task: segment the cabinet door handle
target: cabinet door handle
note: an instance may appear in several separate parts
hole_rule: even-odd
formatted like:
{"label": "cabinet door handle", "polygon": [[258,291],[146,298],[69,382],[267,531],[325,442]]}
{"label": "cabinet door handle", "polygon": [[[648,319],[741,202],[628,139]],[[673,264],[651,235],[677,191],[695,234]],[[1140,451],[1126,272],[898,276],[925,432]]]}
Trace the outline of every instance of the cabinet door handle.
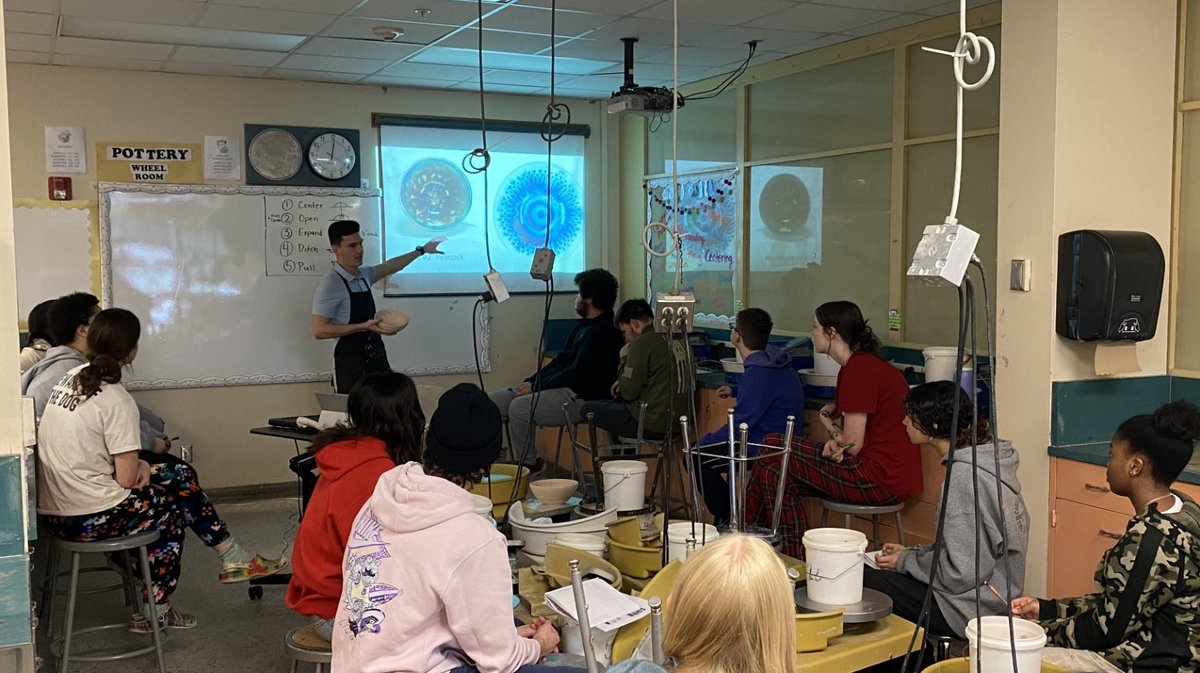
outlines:
{"label": "cabinet door handle", "polygon": [[1112,532],[1106,529],[1102,528],[1098,530],[1098,535],[1115,540],[1119,540],[1122,536],[1121,534]]}
{"label": "cabinet door handle", "polygon": [[1095,491],[1101,493],[1110,493],[1111,489],[1106,486],[1093,484],[1091,483],[1085,482],[1084,486],[1085,490]]}

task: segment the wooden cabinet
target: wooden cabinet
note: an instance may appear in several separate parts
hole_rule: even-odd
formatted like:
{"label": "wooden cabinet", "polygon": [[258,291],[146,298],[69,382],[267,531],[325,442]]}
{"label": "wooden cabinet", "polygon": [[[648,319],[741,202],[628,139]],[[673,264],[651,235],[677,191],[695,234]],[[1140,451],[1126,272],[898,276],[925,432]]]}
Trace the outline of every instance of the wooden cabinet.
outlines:
{"label": "wooden cabinet", "polygon": [[[1050,524],[1047,595],[1057,598],[1073,597],[1095,592],[1094,573],[1102,555],[1120,538],[1134,512],[1127,498],[1112,493],[1107,484],[1105,466],[1052,457],[1050,481]],[[1200,486],[1177,482],[1172,488],[1193,498],[1200,497]]]}

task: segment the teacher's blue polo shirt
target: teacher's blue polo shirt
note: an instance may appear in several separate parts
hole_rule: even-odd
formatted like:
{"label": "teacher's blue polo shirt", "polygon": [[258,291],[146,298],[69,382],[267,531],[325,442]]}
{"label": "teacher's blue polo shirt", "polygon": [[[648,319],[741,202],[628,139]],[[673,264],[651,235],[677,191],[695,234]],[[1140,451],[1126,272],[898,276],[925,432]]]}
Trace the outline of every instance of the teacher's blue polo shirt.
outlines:
{"label": "teacher's blue polo shirt", "polygon": [[368,292],[375,279],[375,266],[360,266],[357,275],[353,275],[346,271],[337,263],[333,263],[331,269],[319,282],[314,293],[312,314],[328,318],[335,324],[348,324],[350,316],[350,297],[346,290],[346,283],[352,292]]}

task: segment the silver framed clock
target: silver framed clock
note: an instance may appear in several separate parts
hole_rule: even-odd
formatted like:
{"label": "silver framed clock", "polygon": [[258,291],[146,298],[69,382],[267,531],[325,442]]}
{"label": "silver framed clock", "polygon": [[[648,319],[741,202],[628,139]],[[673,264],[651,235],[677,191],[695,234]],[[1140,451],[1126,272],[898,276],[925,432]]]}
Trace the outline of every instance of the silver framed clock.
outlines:
{"label": "silver framed clock", "polygon": [[303,161],[303,152],[299,140],[287,130],[272,127],[261,130],[251,138],[247,146],[248,161],[252,169],[268,181],[283,181],[292,178],[300,171]]}
{"label": "silver framed clock", "polygon": [[325,132],[315,137],[309,145],[307,155],[308,164],[314,174],[324,179],[333,181],[342,179],[354,169],[358,161],[358,157],[356,149],[349,139],[340,133],[334,132]]}

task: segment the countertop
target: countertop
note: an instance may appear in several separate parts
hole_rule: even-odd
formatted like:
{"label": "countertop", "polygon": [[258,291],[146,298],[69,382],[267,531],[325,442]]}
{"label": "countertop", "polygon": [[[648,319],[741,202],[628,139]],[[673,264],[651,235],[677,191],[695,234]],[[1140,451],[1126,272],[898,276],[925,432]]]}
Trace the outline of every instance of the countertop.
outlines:
{"label": "countertop", "polygon": [[[1062,458],[1095,465],[1105,465],[1109,455],[1109,447],[1107,443],[1085,444],[1057,446],[1051,445],[1048,449],[1049,456]],[[1190,484],[1200,485],[1200,462],[1194,459],[1183,471],[1178,480]]]}

